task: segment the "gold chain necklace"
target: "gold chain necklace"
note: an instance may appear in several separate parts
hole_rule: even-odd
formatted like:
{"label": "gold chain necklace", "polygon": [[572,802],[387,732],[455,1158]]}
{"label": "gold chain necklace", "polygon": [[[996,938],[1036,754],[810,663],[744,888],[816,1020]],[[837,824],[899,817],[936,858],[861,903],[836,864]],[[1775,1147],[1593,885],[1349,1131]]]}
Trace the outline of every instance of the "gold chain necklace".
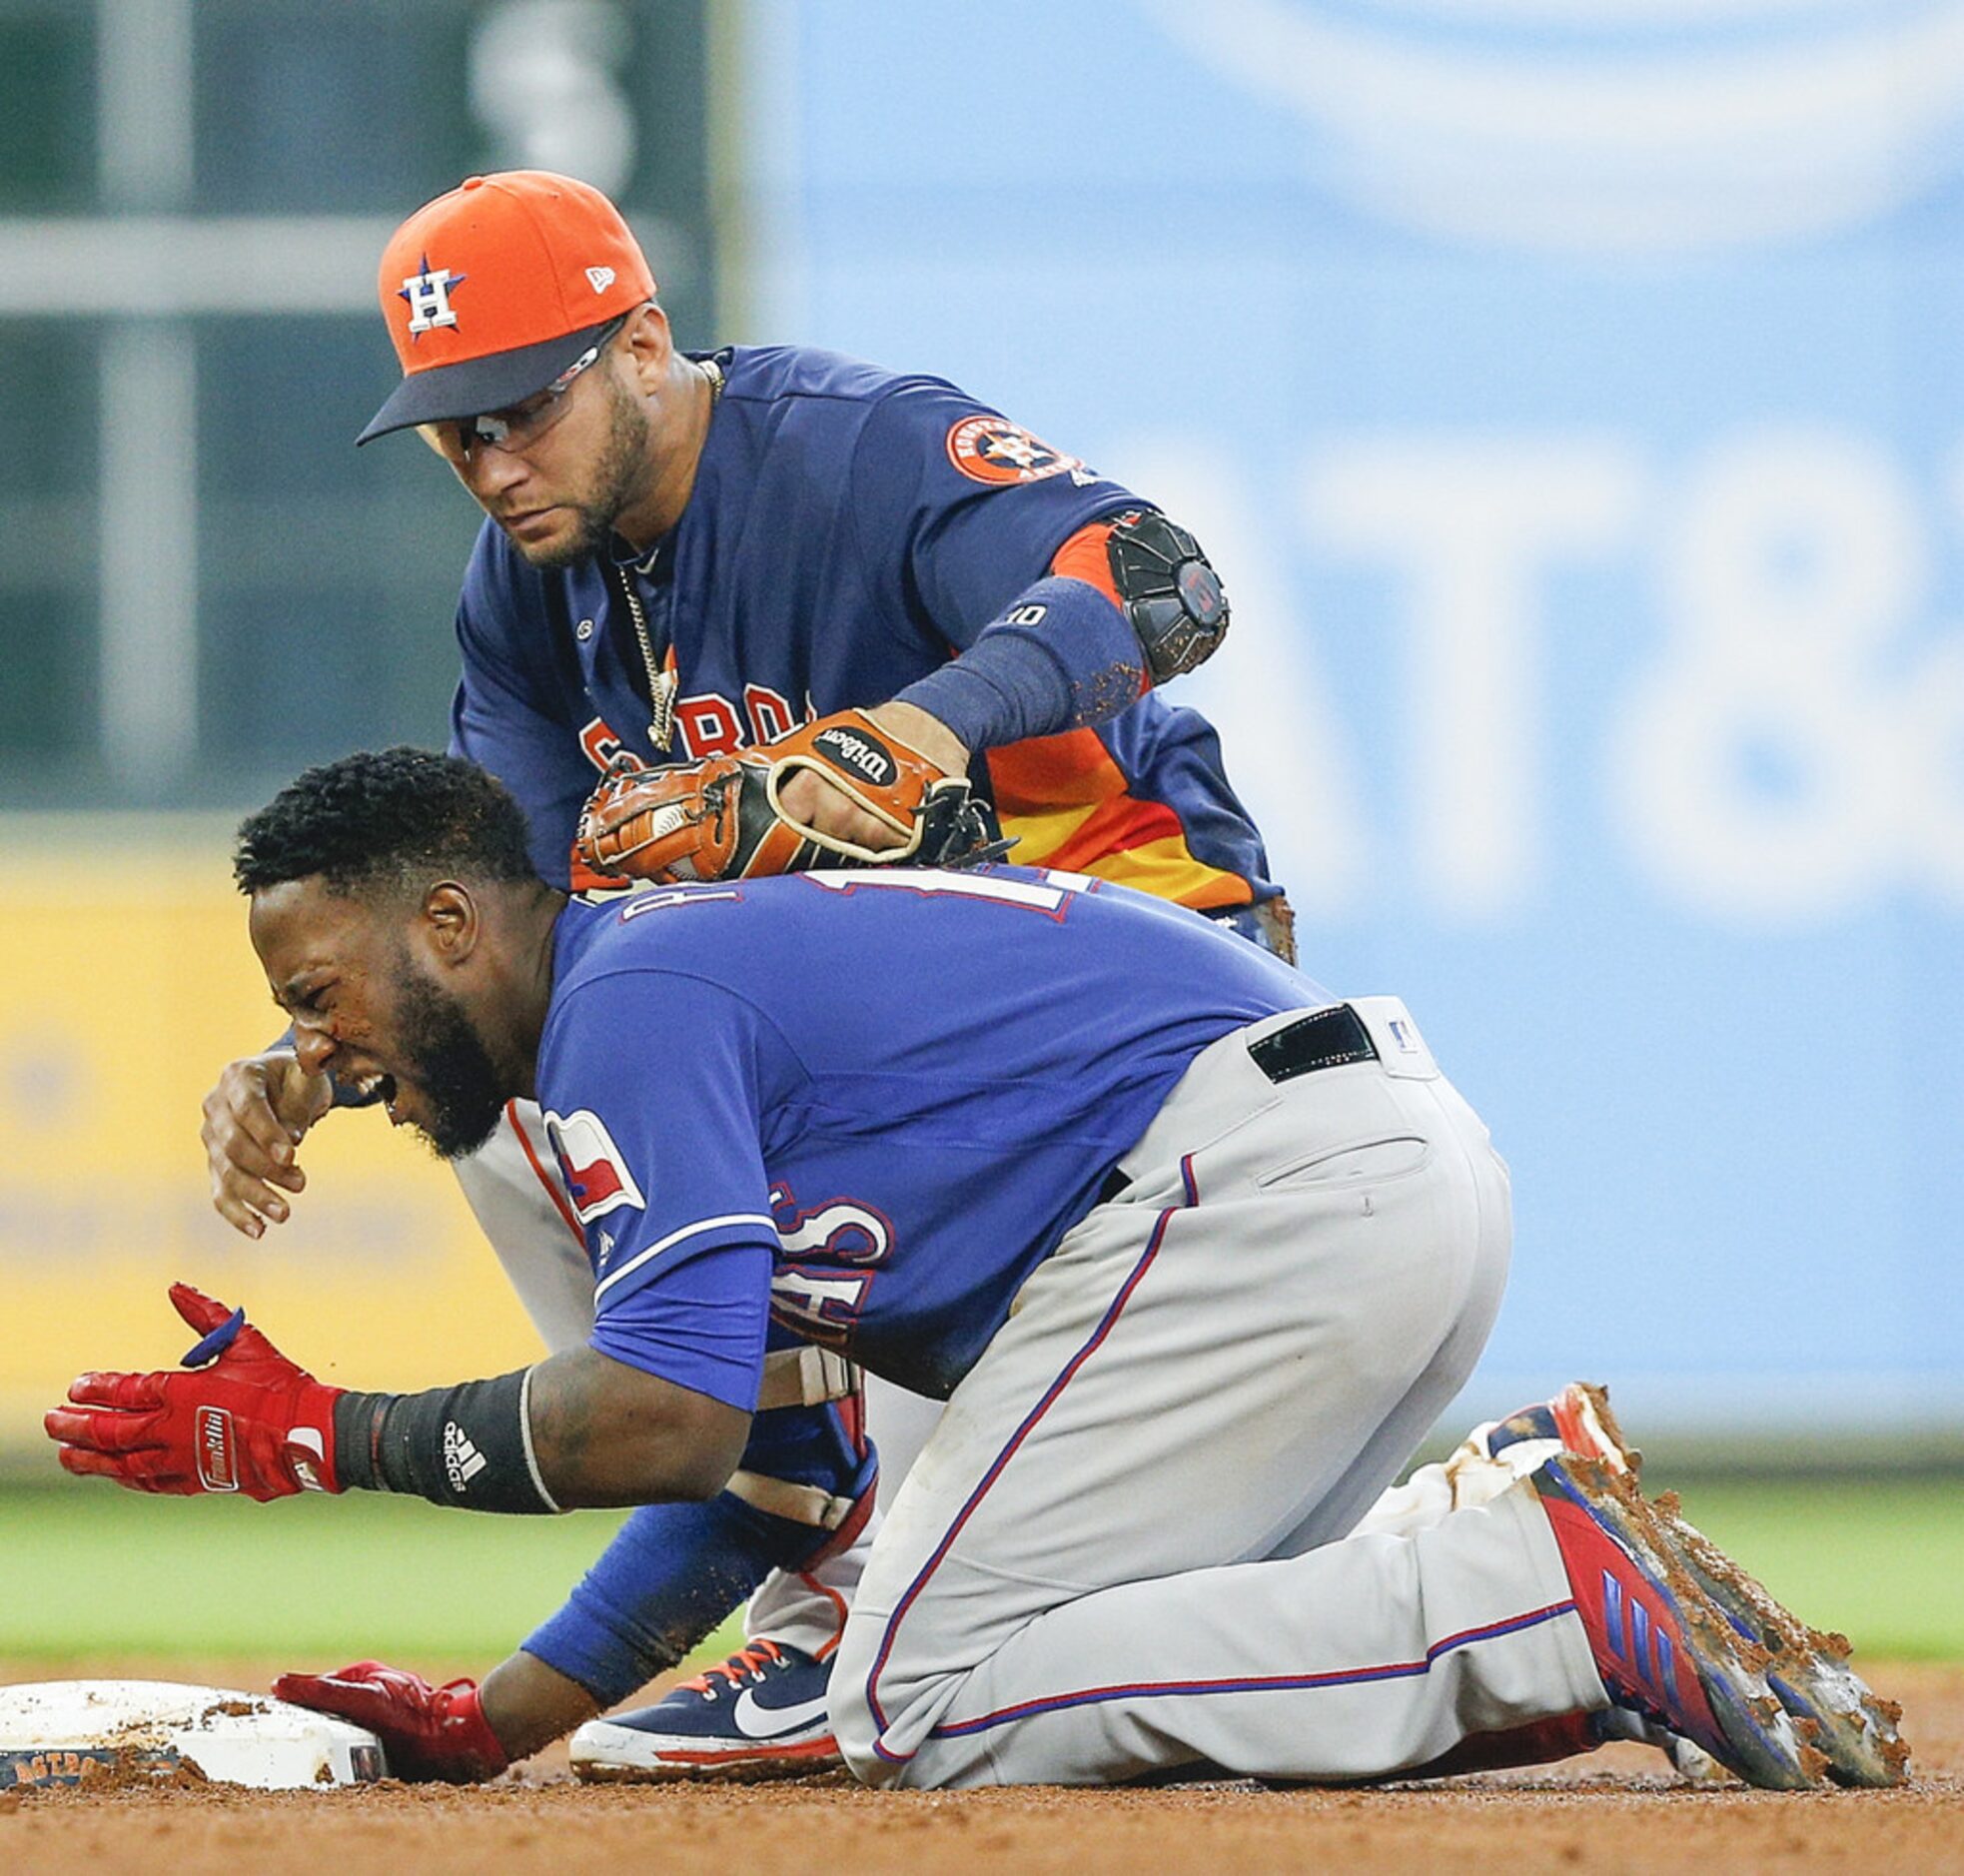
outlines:
{"label": "gold chain necklace", "polygon": [[[648,731],[653,746],[664,754],[670,751],[673,738],[675,705],[679,682],[677,670],[663,667],[657,661],[644,611],[629,574],[615,566],[649,682],[651,714]],[[721,366],[712,358],[695,361],[709,382],[712,413],[725,385]]]}

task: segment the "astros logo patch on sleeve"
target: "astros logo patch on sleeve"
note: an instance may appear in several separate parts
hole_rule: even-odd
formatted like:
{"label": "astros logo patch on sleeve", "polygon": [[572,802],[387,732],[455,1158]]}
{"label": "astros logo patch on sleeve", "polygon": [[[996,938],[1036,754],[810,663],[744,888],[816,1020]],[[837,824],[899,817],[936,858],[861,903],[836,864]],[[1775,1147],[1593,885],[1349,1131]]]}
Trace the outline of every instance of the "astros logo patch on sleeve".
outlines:
{"label": "astros logo patch on sleeve", "polygon": [[542,1119],[560,1165],[573,1210],[582,1226],[622,1206],[645,1210],[645,1198],[603,1122],[590,1110],[578,1110],[565,1117],[547,1111]]}
{"label": "astros logo patch on sleeve", "polygon": [[989,485],[1006,485],[1032,481],[1085,468],[1081,460],[1058,452],[1021,427],[994,415],[976,415],[958,421],[949,432],[946,445],[951,464],[970,479]]}

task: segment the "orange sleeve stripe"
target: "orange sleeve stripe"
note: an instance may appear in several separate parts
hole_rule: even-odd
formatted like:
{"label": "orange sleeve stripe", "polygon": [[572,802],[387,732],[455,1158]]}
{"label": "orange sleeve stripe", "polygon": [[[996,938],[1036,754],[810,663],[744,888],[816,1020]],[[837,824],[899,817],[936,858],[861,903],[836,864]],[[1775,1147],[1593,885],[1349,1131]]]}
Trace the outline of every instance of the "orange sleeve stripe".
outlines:
{"label": "orange sleeve stripe", "polygon": [[[1088,523],[1068,537],[1053,556],[1049,570],[1054,575],[1073,578],[1093,586],[1123,612],[1124,604],[1117,589],[1111,567],[1109,542],[1116,518]],[[1142,661],[1139,694],[1143,695],[1151,686],[1150,677]]]}
{"label": "orange sleeve stripe", "polygon": [[1113,528],[1111,519],[1087,524],[1068,537],[1054,555],[1049,569],[1054,574],[1079,579],[1096,587],[1116,605],[1123,605],[1110,568],[1108,544]]}

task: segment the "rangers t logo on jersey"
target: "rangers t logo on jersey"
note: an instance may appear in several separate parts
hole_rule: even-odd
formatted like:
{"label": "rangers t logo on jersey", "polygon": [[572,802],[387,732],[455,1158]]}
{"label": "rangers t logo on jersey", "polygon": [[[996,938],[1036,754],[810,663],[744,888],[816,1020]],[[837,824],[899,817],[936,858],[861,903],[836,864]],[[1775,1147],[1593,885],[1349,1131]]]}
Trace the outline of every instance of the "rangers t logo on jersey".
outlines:
{"label": "rangers t logo on jersey", "polygon": [[601,1119],[589,1110],[578,1110],[564,1117],[548,1112],[543,1117],[548,1136],[558,1160],[575,1215],[582,1226],[622,1206],[645,1210],[646,1199]]}
{"label": "rangers t logo on jersey", "polygon": [[1081,460],[1056,451],[1022,427],[994,415],[976,415],[958,421],[949,431],[946,442],[947,455],[955,468],[971,479],[988,485],[1009,485],[1033,481],[1085,468]]}
{"label": "rangers t logo on jersey", "polygon": [[400,295],[408,303],[411,314],[408,331],[414,338],[433,328],[458,325],[458,314],[449,301],[449,291],[470,277],[454,273],[449,268],[432,270],[427,255],[422,258],[422,272],[404,279]]}

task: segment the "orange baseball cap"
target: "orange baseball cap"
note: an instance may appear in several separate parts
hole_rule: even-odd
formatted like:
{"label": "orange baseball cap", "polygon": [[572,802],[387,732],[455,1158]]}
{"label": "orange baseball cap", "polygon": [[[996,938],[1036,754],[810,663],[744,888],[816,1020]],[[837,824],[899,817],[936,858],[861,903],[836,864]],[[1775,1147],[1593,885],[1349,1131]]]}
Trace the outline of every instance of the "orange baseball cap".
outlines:
{"label": "orange baseball cap", "polygon": [[505,409],[545,389],[592,344],[603,327],[655,296],[655,283],[644,255],[616,209],[598,190],[571,178],[540,170],[475,176],[414,212],[396,232],[382,256],[378,295],[405,377],[357,440],[358,445],[395,430]]}

